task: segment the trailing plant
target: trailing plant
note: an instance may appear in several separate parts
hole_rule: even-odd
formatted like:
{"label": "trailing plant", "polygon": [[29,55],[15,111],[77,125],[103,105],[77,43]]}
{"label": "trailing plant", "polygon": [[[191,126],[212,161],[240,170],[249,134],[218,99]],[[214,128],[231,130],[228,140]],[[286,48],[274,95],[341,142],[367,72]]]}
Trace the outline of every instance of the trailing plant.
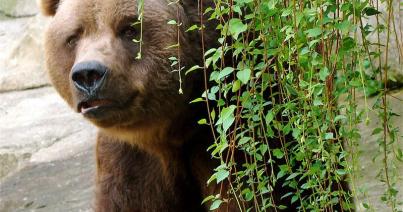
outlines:
{"label": "trailing plant", "polygon": [[[399,205],[395,163],[402,160],[402,152],[398,145],[398,129],[393,126],[390,120],[395,115],[388,104],[388,53],[393,33],[397,33],[393,20],[392,0],[385,1],[373,0],[369,1],[355,0],[351,1],[337,0],[214,0],[214,6],[201,9],[210,21],[217,21],[216,29],[220,31],[219,46],[204,51],[204,70],[208,86],[200,99],[207,104],[209,116],[200,120],[198,124],[209,124],[213,130],[214,141],[208,150],[220,163],[208,183],[228,183],[231,189],[205,198],[205,202],[210,201],[212,211],[229,200],[222,198],[227,191],[242,211],[264,211],[268,209],[285,209],[286,205],[276,205],[271,194],[275,186],[292,190],[281,198],[290,198],[290,203],[298,203],[300,211],[333,211],[334,204],[340,204],[347,212],[355,207],[352,199],[359,191],[354,182],[359,155],[358,147],[361,137],[358,124],[371,122],[368,115],[371,109],[377,111],[382,121],[382,125],[372,131],[374,136],[379,136],[379,147],[384,163],[379,175],[386,188],[381,200],[393,211],[397,211]],[[353,193],[330,188],[340,186],[348,178]],[[368,105],[366,98],[374,94],[378,100],[374,106]],[[365,100],[364,109],[358,109],[357,98],[361,95]],[[235,152],[240,152],[245,156],[242,164],[234,158]],[[192,26],[192,30],[200,30],[203,39],[204,26]],[[387,5],[386,14],[379,12],[381,4]],[[362,207],[370,209],[372,204],[363,200]],[[371,35],[377,35],[377,42],[370,42]],[[388,34],[385,41],[379,39],[382,33]],[[376,24],[370,25],[367,19],[376,19]]]}
{"label": "trailing plant", "polygon": [[[393,36],[397,47],[401,49],[398,33],[394,19],[393,0],[297,0],[215,0],[212,7],[202,8],[203,0],[199,0],[201,26],[193,25],[187,31],[199,30],[204,45],[204,16],[215,23],[220,35],[216,48],[206,49],[203,45],[204,67],[196,65],[187,69],[186,74],[201,69],[204,73],[206,91],[191,103],[204,102],[207,106],[208,116],[201,119],[198,123],[210,125],[214,139],[208,150],[220,163],[207,183],[229,184],[231,189],[205,198],[203,202],[211,202],[210,210],[217,209],[230,199],[223,199],[223,193],[230,193],[241,211],[265,211],[269,209],[287,209],[286,205],[276,205],[271,194],[279,186],[292,190],[281,198],[290,198],[290,203],[298,203],[300,211],[333,211],[334,204],[339,204],[347,211],[356,208],[352,199],[362,207],[374,211],[371,203],[364,199],[357,200],[360,191],[367,195],[356,184],[360,155],[359,146],[362,137],[358,125],[371,123],[369,116],[370,111],[376,111],[382,123],[371,133],[378,138],[379,150],[374,159],[381,157],[383,165],[377,176],[384,185],[385,191],[380,200],[393,211],[398,211],[402,203],[398,198],[397,177],[397,163],[403,161],[403,154],[399,142],[399,129],[392,125],[391,119],[396,115],[388,104],[389,54]],[[179,0],[168,4],[177,6],[177,20],[171,20],[167,23],[177,27],[178,42],[166,48],[177,48],[179,54],[169,58],[173,71],[179,74],[179,93],[182,93],[182,70],[186,68],[181,66],[179,33],[182,25],[179,15]],[[334,186],[340,186],[348,178],[352,193],[343,190],[332,190]],[[139,20],[136,24],[142,24],[144,0],[140,0],[138,4]],[[368,105],[368,96],[376,96],[375,105]],[[244,160],[236,161],[235,152],[242,152]],[[359,107],[357,98],[364,98],[364,106]],[[381,5],[386,6],[386,12],[380,12]],[[141,59],[141,49],[136,58]],[[380,35],[385,35],[386,39],[382,40]],[[133,41],[141,44],[141,39]],[[375,35],[376,41],[370,40]]]}

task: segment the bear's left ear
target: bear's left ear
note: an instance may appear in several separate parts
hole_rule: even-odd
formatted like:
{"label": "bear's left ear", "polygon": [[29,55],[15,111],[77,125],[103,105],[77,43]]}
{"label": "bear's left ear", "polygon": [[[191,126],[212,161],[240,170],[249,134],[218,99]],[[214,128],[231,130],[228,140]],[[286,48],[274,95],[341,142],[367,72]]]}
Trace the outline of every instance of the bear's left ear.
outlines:
{"label": "bear's left ear", "polygon": [[40,3],[41,10],[43,15],[48,16],[54,16],[56,13],[60,0],[40,0],[39,5]]}

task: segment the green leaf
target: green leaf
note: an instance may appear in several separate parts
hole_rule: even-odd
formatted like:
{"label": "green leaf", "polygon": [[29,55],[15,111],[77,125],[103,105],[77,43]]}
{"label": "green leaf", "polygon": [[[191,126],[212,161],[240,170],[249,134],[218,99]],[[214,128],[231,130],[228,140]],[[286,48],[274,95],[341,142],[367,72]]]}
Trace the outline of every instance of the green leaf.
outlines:
{"label": "green leaf", "polygon": [[223,129],[225,133],[233,123],[235,120],[235,118],[232,114],[232,116],[224,120],[223,121]]}
{"label": "green leaf", "polygon": [[297,96],[298,94],[294,87],[290,86],[289,84],[285,84],[285,86],[288,92],[293,95]]}
{"label": "green leaf", "polygon": [[337,122],[341,120],[345,120],[348,118],[346,116],[342,115],[338,115],[334,118],[334,122]]}
{"label": "green leaf", "polygon": [[374,135],[378,134],[383,131],[383,128],[375,128],[372,132],[371,136],[372,135]]}
{"label": "green leaf", "polygon": [[170,22],[169,20],[167,24],[172,25],[176,25],[177,24],[176,20],[170,20]]}
{"label": "green leaf", "polygon": [[317,28],[310,29],[305,31],[306,34],[307,32],[307,36],[310,37],[316,37],[322,34],[322,32],[321,28],[317,27]]}
{"label": "green leaf", "polygon": [[276,177],[276,179],[279,179],[283,177],[284,175],[285,177],[286,172],[282,170],[280,171],[279,171]]}
{"label": "green leaf", "polygon": [[322,101],[320,100],[322,99],[316,99],[313,101],[313,105],[315,106],[319,106],[323,105]]}
{"label": "green leaf", "polygon": [[325,67],[321,69],[319,73],[319,76],[322,81],[325,81],[328,75],[330,74],[328,69],[329,68]]}
{"label": "green leaf", "polygon": [[281,15],[283,17],[290,16],[288,15],[292,14],[292,12],[293,12],[291,8],[288,8],[284,10],[283,11]]}
{"label": "green leaf", "polygon": [[242,193],[244,196],[246,201],[249,201],[253,199],[254,195],[254,193],[248,188],[247,188],[243,190]]}
{"label": "green leaf", "polygon": [[348,38],[344,38],[342,42],[342,47],[340,48],[344,51],[348,51],[355,47],[356,43],[354,39],[350,37],[346,37]]}
{"label": "green leaf", "polygon": [[202,119],[198,121],[199,126],[200,125],[207,124],[207,120],[206,119]]}
{"label": "green leaf", "polygon": [[294,195],[291,200],[291,204],[292,204],[298,200],[300,198],[296,195]]}
{"label": "green leaf", "polygon": [[240,6],[236,5],[233,6],[233,11],[241,15],[242,15],[242,12]]}
{"label": "green leaf", "polygon": [[252,139],[249,137],[243,137],[238,141],[238,145],[242,145],[245,144],[250,140]]}
{"label": "green leaf", "polygon": [[233,113],[236,108],[236,106],[234,105],[230,105],[229,107],[223,108],[219,116],[220,117],[218,121],[217,120],[216,125],[218,125],[222,124],[224,132],[226,132],[232,124],[234,122],[235,118]]}
{"label": "green leaf", "polygon": [[175,44],[173,44],[169,46],[165,47],[165,49],[178,48],[179,46],[179,44],[177,43]]}
{"label": "green leaf", "polygon": [[233,84],[232,88],[232,92],[234,92],[234,93],[238,91],[240,89],[241,85],[241,84],[240,80],[236,80]]}
{"label": "green leaf", "polygon": [[215,173],[216,177],[217,184],[224,180],[224,179],[228,178],[229,174],[229,171],[224,169],[220,169],[219,171]]}
{"label": "green leaf", "polygon": [[272,110],[270,110],[267,114],[265,118],[266,124],[269,125],[272,121],[274,118],[274,114]]}
{"label": "green leaf", "polygon": [[372,16],[374,15],[381,14],[381,12],[377,10],[373,7],[366,7],[365,9],[364,7],[363,14],[364,14],[368,16]]}
{"label": "green leaf", "polygon": [[220,71],[218,76],[218,80],[219,80],[225,77],[230,74],[234,71],[234,68],[230,67],[226,67]]}
{"label": "green leaf", "polygon": [[197,98],[193,100],[189,103],[194,103],[206,101],[202,98]]}
{"label": "green leaf", "polygon": [[342,176],[346,174],[346,170],[341,169],[337,169],[336,172],[338,175]]}
{"label": "green leaf", "polygon": [[231,35],[232,35],[234,39],[237,39],[240,33],[241,33],[247,30],[247,25],[243,23],[242,22],[241,20],[237,18],[232,18],[234,19],[229,20],[229,31]]}
{"label": "green leaf", "polygon": [[243,84],[247,84],[250,78],[251,72],[252,71],[248,68],[237,72],[236,77],[237,75],[237,77]]}
{"label": "green leaf", "polygon": [[340,23],[335,24],[335,28],[339,30],[344,33],[347,33],[349,30],[351,26],[351,25],[350,21],[346,20]]}
{"label": "green leaf", "polygon": [[136,58],[134,59],[140,60],[142,58],[141,53],[142,52],[138,52]]}
{"label": "green leaf", "polygon": [[215,198],[213,195],[209,195],[211,196],[207,196],[206,198],[204,198],[201,204],[203,204]]}
{"label": "green leaf", "polygon": [[333,134],[332,132],[328,133],[325,133],[324,139],[327,140],[329,140],[334,139]]}
{"label": "green leaf", "polygon": [[282,198],[279,199],[283,199],[290,196],[294,194],[293,192],[289,192],[284,195],[280,197]]}
{"label": "green leaf", "polygon": [[223,201],[219,199],[215,200],[212,204],[211,203],[210,210],[214,210],[220,207],[220,206]]}
{"label": "green leaf", "polygon": [[298,173],[292,173],[291,175],[286,178],[286,181],[290,180],[294,178],[300,174]]}
{"label": "green leaf", "polygon": [[280,159],[284,157],[284,154],[282,150],[280,149],[275,149],[273,150],[273,154],[276,158]]}
{"label": "green leaf", "polygon": [[300,55],[300,56],[304,55],[310,52],[309,48],[307,47],[305,47],[301,50]]}
{"label": "green leaf", "polygon": [[233,113],[236,107],[235,105],[230,105],[229,107],[223,108],[220,114],[220,118],[225,119],[229,118],[232,114],[233,117]]}
{"label": "green leaf", "polygon": [[217,71],[213,71],[210,75],[210,76],[209,80],[212,81],[219,81],[218,76],[219,76],[219,72]]}
{"label": "green leaf", "polygon": [[211,120],[214,121],[215,120],[216,114],[214,109],[213,108],[210,114]]}
{"label": "green leaf", "polygon": [[193,66],[185,72],[185,76],[186,75],[194,71],[194,70],[201,69],[203,68],[197,65],[195,65]]}
{"label": "green leaf", "polygon": [[216,48],[212,48],[208,50],[207,50],[204,55],[205,57],[206,55],[206,57],[214,52],[218,51],[217,50]]}
{"label": "green leaf", "polygon": [[199,28],[197,25],[193,25],[187,29],[186,32],[191,31],[192,31]]}

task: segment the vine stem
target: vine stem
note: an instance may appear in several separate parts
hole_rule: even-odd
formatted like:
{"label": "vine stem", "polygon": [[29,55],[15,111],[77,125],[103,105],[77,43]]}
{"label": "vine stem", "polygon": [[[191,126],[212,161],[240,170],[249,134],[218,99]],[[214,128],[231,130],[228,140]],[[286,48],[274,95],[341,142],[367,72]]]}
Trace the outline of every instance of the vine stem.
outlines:
{"label": "vine stem", "polygon": [[181,65],[181,61],[180,46],[181,48],[180,41],[180,25],[182,24],[181,22],[179,10],[179,1],[181,0],[179,0],[176,2],[177,16],[177,45],[178,43],[177,52],[178,69],[179,81],[179,94],[183,94],[182,85],[182,79],[181,72],[182,68]]}
{"label": "vine stem", "polygon": [[[390,179],[389,174],[389,167],[388,162],[387,147],[388,125],[387,104],[387,91],[388,69],[388,56],[390,37],[390,23],[392,7],[392,0],[388,0],[387,3],[388,12],[387,25],[387,36],[385,54],[385,59],[384,78],[384,82],[383,103],[383,137],[384,147],[383,152],[384,160],[385,176],[388,190],[386,194],[390,195],[391,187]],[[392,200],[391,205],[392,211],[396,211],[395,210],[394,202]]]}
{"label": "vine stem", "polygon": [[[203,15],[203,0],[199,0],[199,4],[200,20],[201,41],[201,42],[203,62],[203,72],[204,82],[205,92],[207,96],[208,87],[207,82],[207,73],[206,62],[205,53],[204,34]],[[211,117],[211,111],[208,99],[206,96],[206,101],[205,99],[208,115],[209,124],[213,135],[214,141],[218,140],[217,139],[214,129],[213,124]]]}

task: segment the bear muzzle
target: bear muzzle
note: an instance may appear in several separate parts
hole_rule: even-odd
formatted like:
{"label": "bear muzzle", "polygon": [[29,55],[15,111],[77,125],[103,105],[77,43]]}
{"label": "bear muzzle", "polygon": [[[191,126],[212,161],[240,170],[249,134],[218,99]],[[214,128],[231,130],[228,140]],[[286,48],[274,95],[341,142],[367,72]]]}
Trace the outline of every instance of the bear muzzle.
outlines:
{"label": "bear muzzle", "polygon": [[101,89],[105,82],[109,71],[106,66],[97,61],[84,61],[86,62],[81,62],[73,66],[71,73],[71,79],[75,87],[81,92],[91,97],[95,95]]}
{"label": "bear muzzle", "polygon": [[73,66],[71,73],[71,79],[74,86],[83,98],[77,105],[77,111],[83,115],[88,118],[98,118],[102,112],[109,108],[113,107],[117,104],[113,100],[102,98],[100,94],[102,89],[104,85],[109,72],[109,70],[106,66],[101,63],[97,61],[87,61],[81,62]]}

